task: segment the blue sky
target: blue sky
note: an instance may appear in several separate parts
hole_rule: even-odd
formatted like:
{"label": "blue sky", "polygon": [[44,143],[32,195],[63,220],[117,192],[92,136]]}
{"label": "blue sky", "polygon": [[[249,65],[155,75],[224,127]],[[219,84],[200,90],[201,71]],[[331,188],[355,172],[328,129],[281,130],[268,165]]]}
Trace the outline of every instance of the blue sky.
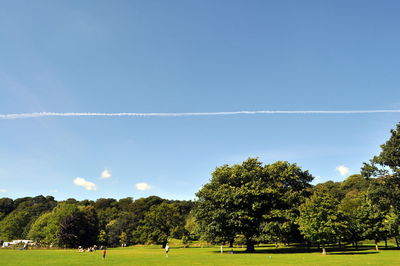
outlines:
{"label": "blue sky", "polygon": [[[400,109],[400,79],[398,72],[400,66],[399,1],[393,1],[206,1],[49,1],[3,1],[0,11],[0,114],[43,112],[214,112],[251,110],[365,110]],[[40,195],[53,195],[59,200],[71,197],[82,199],[140,197],[155,195],[172,199],[192,199],[200,187],[207,182],[216,166],[243,162],[247,157],[259,157],[265,164],[284,159],[310,171],[321,182],[328,180],[340,181],[350,174],[357,173],[363,163],[379,152],[379,146],[389,138],[389,132],[400,120],[399,113],[375,114],[269,114],[187,117],[50,117],[15,119],[0,119],[0,197],[18,197]],[[350,171],[341,175],[337,166],[344,166]],[[100,178],[104,170],[109,178]]]}

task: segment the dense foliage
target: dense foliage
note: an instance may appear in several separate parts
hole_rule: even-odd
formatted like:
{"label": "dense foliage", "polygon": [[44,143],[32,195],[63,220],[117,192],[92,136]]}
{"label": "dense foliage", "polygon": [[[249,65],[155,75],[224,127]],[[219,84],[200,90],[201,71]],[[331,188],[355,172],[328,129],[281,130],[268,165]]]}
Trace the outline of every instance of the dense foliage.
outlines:
{"label": "dense foliage", "polygon": [[272,235],[278,239],[282,239],[289,235],[295,234],[294,220],[290,214],[301,204],[312,177],[307,171],[303,171],[295,165],[280,161],[270,165],[264,165],[256,159],[251,158],[239,165],[217,167],[212,176],[212,180],[197,193],[199,199],[194,211],[196,218],[199,222],[201,231],[205,237],[213,242],[232,242],[238,234],[243,236],[249,253],[254,251],[254,245],[263,234]]}
{"label": "dense foliage", "polygon": [[71,247],[100,245],[117,246],[122,244],[153,243],[164,244],[169,236],[182,238],[184,234],[188,234],[185,228],[186,218],[195,204],[191,201],[175,201],[167,200],[154,196],[134,200],[129,197],[118,200],[102,198],[92,201],[88,200],[78,201],[71,198],[64,201],[56,202],[53,197],[35,196],[15,199],[5,198],[0,198],[0,240],[7,241],[18,239],[30,239],[41,245],[48,246]]}

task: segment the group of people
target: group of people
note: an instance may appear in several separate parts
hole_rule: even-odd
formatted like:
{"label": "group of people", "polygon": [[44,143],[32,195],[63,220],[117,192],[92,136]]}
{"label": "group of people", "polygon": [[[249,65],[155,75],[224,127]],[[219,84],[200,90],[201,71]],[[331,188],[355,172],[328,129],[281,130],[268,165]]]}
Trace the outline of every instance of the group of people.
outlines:
{"label": "group of people", "polygon": [[86,249],[82,248],[82,246],[79,246],[78,248],[78,252],[86,252],[84,251],[88,252],[92,252],[97,250],[97,245],[93,245],[95,246],[89,247]]}
{"label": "group of people", "polygon": [[[92,252],[97,250],[98,248],[97,245],[95,245],[86,249],[82,248],[82,246],[79,246],[78,248],[78,252]],[[99,249],[102,250],[102,259],[104,260],[106,258],[107,248],[104,246],[100,246],[100,248]]]}
{"label": "group of people", "polygon": [[[97,250],[97,246],[95,245],[92,247],[87,248],[89,249],[85,249],[80,246],[78,248],[78,252],[92,252]],[[100,250],[102,250],[102,259],[104,260],[106,258],[107,248],[104,246],[100,246]],[[167,243],[165,246],[165,252],[167,258],[168,256],[169,250],[169,246]]]}

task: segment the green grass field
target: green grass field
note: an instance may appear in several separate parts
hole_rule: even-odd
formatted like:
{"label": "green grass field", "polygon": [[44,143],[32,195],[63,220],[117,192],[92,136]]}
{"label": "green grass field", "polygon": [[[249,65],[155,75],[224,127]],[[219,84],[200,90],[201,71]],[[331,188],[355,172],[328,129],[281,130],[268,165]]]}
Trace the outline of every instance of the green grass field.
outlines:
{"label": "green grass field", "polygon": [[[263,247],[257,248],[258,253],[250,254],[242,253],[243,249],[237,248],[233,249],[233,254],[228,253],[220,254],[218,247],[211,247],[203,248],[197,247],[185,248],[171,247],[168,259],[165,255],[164,250],[157,246],[151,247],[130,247],[124,248],[108,249],[106,260],[102,260],[100,251],[88,253],[80,253],[75,250],[24,250],[0,249],[0,265],[16,265],[20,266],[29,265],[127,265],[151,265],[155,266],[160,265],[353,265],[400,265],[400,250],[382,250],[378,252],[372,249],[365,249],[358,251],[351,250],[341,251],[328,251],[328,256],[323,256],[317,251],[309,252],[305,250],[290,248],[283,248]],[[225,248],[225,252],[232,250]]]}

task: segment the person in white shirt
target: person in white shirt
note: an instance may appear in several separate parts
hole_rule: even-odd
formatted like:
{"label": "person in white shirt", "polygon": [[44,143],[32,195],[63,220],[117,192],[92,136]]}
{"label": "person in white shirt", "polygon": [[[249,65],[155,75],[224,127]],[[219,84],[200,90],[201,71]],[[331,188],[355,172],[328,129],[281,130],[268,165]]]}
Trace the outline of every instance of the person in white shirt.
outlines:
{"label": "person in white shirt", "polygon": [[169,247],[167,243],[165,247],[166,257],[168,257]]}

